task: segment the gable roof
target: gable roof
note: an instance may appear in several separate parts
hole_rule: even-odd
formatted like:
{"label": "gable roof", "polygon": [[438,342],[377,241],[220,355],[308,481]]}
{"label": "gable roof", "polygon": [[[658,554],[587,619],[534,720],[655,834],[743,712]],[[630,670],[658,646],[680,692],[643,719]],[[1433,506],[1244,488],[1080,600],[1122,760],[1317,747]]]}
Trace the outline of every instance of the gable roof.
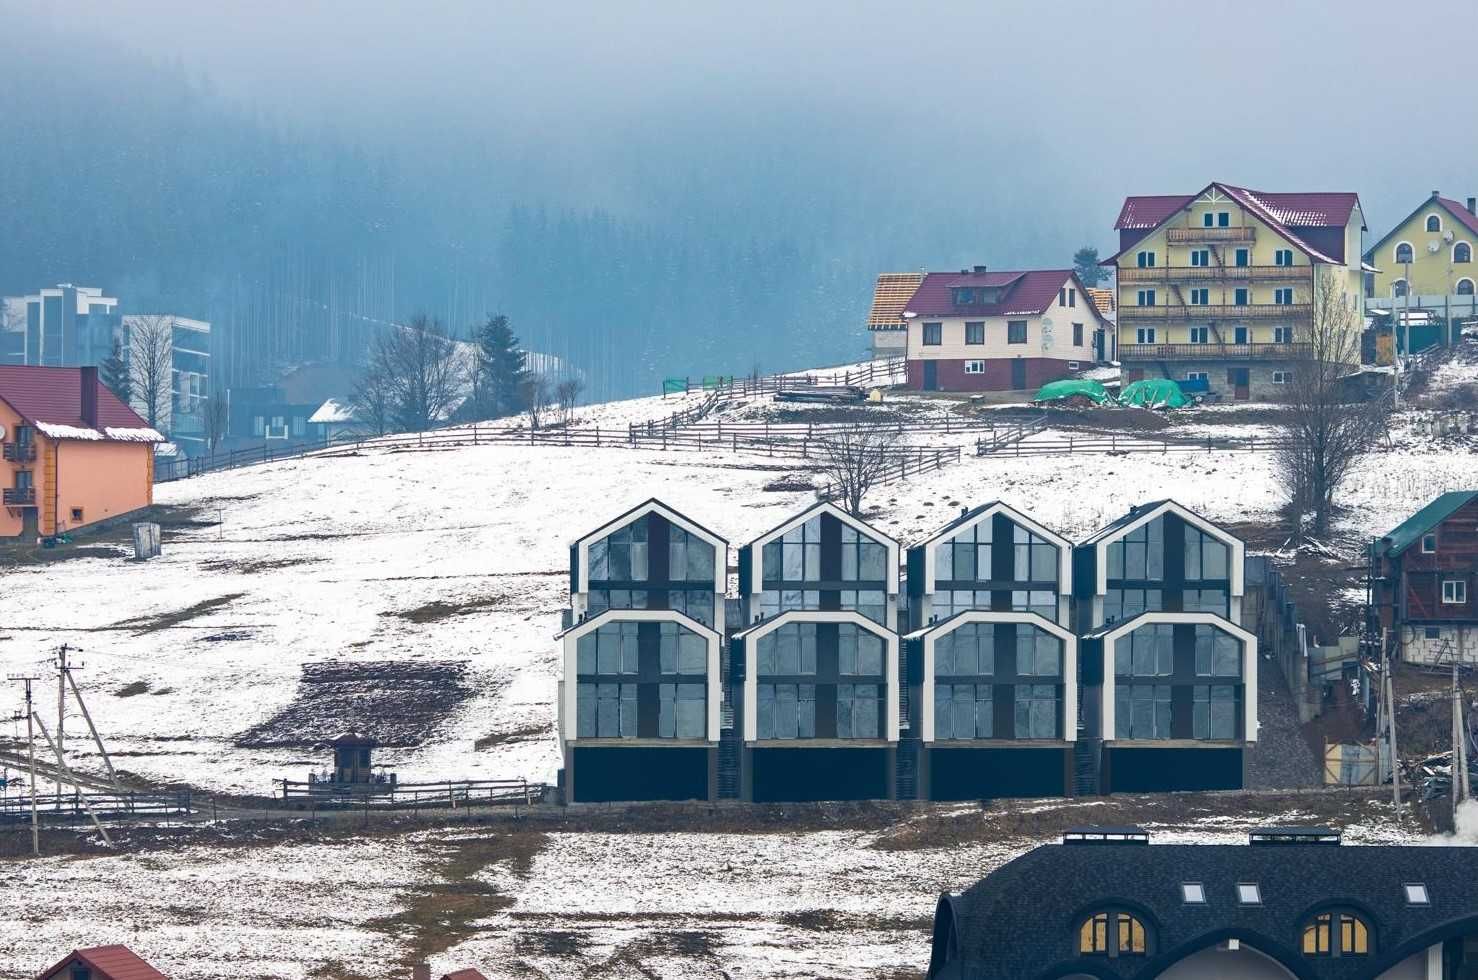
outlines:
{"label": "gable roof", "polygon": [[143,442],[164,442],[166,437],[151,427],[99,380],[95,382],[98,422],[96,429],[82,419],[81,409],[83,369],[75,367],[51,367],[20,365],[0,365],[0,398],[30,425],[51,438]]}
{"label": "gable roof", "polygon": [[1105,317],[1116,312],[1116,299],[1114,290],[1105,288],[1087,287],[1086,290],[1099,313]]}
{"label": "gable roof", "polygon": [[800,524],[807,520],[817,511],[830,513],[842,522],[868,534],[875,542],[883,544],[895,550],[901,547],[897,540],[877,529],[867,522],[848,513],[841,507],[829,500],[821,499],[759,535],[744,545],[742,549],[752,549],[757,545],[765,544],[780,533]]}
{"label": "gable roof", "polygon": [[[1375,977],[1420,949],[1478,925],[1478,848],[1302,843],[1244,845],[1093,843],[1042,845],[996,870],[959,895],[942,897],[936,919],[932,977],[967,976],[973,980],[1017,980],[1084,971],[1098,977],[1156,976],[1189,954],[1232,936],[1291,967],[1290,975],[1308,978]],[[1151,934],[1149,957],[1098,961],[1089,970],[1073,970],[1091,959],[1075,952],[1076,925],[1087,915],[1110,907],[1134,909]],[[1372,949],[1353,972],[1340,957],[1302,957],[1297,950],[1303,924],[1309,915],[1332,906],[1353,907],[1369,919]],[[1181,898],[1181,882],[1200,882],[1206,897],[1205,905],[1187,905]],[[1426,884],[1430,904],[1407,904],[1402,885],[1407,882]],[[1259,885],[1260,904],[1239,905],[1235,886],[1242,881]],[[950,970],[939,970],[951,939],[960,956]]]}
{"label": "gable roof", "polygon": [[96,980],[169,980],[166,976],[151,966],[125,946],[116,944],[75,950],[40,975],[44,977],[54,974],[74,961],[80,961],[97,974]]}
{"label": "gable roof", "polygon": [[1276,233],[1315,260],[1329,264],[1342,264],[1342,260],[1331,256],[1298,232],[1344,227],[1355,209],[1360,208],[1362,216],[1361,230],[1366,230],[1358,195],[1352,192],[1270,192],[1258,191],[1214,181],[1195,194],[1138,196],[1127,197],[1114,227],[1120,231],[1141,231],[1115,254],[1099,264],[1111,264],[1145,237],[1210,190],[1218,189],[1254,215]]}
{"label": "gable roof", "polygon": [[[982,316],[1041,315],[1057,299],[1059,291],[1070,279],[1076,281],[1075,272],[1069,269],[993,272],[928,273],[906,306],[905,317],[910,313],[922,317],[947,316]],[[1000,302],[957,305],[953,302],[953,289],[963,287],[1004,288]],[[1098,314],[1092,303],[1084,303],[1085,307]],[[1078,288],[1086,294],[1086,290],[1079,281]]]}
{"label": "gable roof", "polygon": [[1393,557],[1401,554],[1433,528],[1478,497],[1478,490],[1448,492],[1438,496],[1381,539],[1384,549],[1380,554]]}
{"label": "gable roof", "polygon": [[1472,234],[1478,237],[1478,217],[1469,212],[1463,204],[1455,200],[1435,195],[1426,199],[1392,227],[1389,232],[1370,246],[1364,254],[1364,258],[1371,261],[1377,251],[1393,239],[1402,227],[1419,214],[1438,206],[1467,229]]}
{"label": "gable roof", "polygon": [[617,529],[651,511],[660,511],[663,516],[685,528],[695,529],[717,548],[726,548],[729,542],[720,535],[675,509],[658,498],[651,497],[603,523],[593,530],[576,538],[572,544],[576,545],[603,536],[613,529]]}
{"label": "gable roof", "polygon": [[872,305],[867,324],[868,330],[891,329],[903,329],[907,323],[902,317],[903,310],[925,277],[923,272],[905,273],[883,273],[878,276],[875,287]]}
{"label": "gable roof", "polygon": [[469,968],[452,972],[443,976],[440,980],[488,980],[479,970]]}

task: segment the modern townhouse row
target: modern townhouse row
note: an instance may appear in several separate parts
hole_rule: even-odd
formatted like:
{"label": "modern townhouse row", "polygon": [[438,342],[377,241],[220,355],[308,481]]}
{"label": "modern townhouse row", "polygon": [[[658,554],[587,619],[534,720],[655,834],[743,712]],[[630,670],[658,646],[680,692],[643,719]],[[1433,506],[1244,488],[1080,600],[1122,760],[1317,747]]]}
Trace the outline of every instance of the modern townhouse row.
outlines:
{"label": "modern townhouse row", "polygon": [[570,607],[559,639],[562,667],[558,704],[566,801],[685,799],[952,799],[1242,787],[1245,748],[1257,738],[1257,640],[1241,626],[1244,548],[1241,540],[1170,500],[1142,505],[1077,545],[1002,502],[978,505],[909,548],[828,502],[819,502],[737,549],[737,598],[728,598],[729,541],[654,498],[620,515],[570,544]]}

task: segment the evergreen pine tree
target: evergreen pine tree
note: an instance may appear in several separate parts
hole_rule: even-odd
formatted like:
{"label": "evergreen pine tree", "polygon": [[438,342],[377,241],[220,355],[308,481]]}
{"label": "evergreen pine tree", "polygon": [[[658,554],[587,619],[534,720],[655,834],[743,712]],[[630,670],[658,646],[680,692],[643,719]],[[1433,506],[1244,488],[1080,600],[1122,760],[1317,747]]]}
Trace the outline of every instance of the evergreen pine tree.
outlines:
{"label": "evergreen pine tree", "polygon": [[476,337],[477,355],[476,397],[483,417],[502,417],[516,414],[523,409],[522,388],[531,375],[526,366],[526,352],[520,348],[518,339],[512,330],[507,315],[491,315],[485,324],[478,328]]}
{"label": "evergreen pine tree", "polygon": [[1073,258],[1075,271],[1086,286],[1095,287],[1101,282],[1105,274],[1104,270],[1098,265],[1099,259],[1098,250],[1091,246],[1085,246],[1077,250]]}
{"label": "evergreen pine tree", "polygon": [[130,404],[131,394],[131,382],[129,377],[128,366],[124,359],[120,340],[116,336],[113,340],[110,354],[99,367],[100,378],[105,386],[111,391],[126,405]]}

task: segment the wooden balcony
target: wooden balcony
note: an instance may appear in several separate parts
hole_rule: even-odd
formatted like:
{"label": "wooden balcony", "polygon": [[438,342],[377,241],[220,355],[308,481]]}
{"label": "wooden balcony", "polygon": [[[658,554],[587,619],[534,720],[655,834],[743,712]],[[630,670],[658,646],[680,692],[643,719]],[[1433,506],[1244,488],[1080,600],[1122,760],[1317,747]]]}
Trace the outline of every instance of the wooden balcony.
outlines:
{"label": "wooden balcony", "polygon": [[1228,266],[1212,265],[1203,267],[1161,267],[1141,268],[1135,267],[1120,269],[1118,273],[1119,282],[1126,284],[1156,284],[1204,282],[1309,282],[1311,278],[1311,266]]}
{"label": "wooden balcony", "polygon": [[1309,356],[1312,344],[1251,343],[1247,344],[1201,343],[1173,343],[1169,344],[1121,344],[1118,349],[1121,361],[1217,360],[1279,359],[1290,360]]}
{"label": "wooden balcony", "polygon": [[3,444],[3,449],[0,449],[0,456],[3,456],[3,460],[9,462],[34,462],[36,458],[36,445],[32,443],[20,443],[8,442]]}
{"label": "wooden balcony", "polygon": [[1250,226],[1237,227],[1194,227],[1166,229],[1167,243],[1172,244],[1215,243],[1234,242],[1238,243],[1253,242],[1255,238],[1255,228]]}
{"label": "wooden balcony", "polygon": [[4,493],[0,493],[0,502],[7,506],[35,506],[35,487],[11,487],[2,489]]}
{"label": "wooden balcony", "polygon": [[1121,306],[1118,312],[1118,322],[1122,324],[1138,322],[1194,321],[1198,322],[1222,320],[1278,320],[1289,321],[1309,318],[1312,308],[1310,304],[1254,304],[1250,305],[1183,305]]}

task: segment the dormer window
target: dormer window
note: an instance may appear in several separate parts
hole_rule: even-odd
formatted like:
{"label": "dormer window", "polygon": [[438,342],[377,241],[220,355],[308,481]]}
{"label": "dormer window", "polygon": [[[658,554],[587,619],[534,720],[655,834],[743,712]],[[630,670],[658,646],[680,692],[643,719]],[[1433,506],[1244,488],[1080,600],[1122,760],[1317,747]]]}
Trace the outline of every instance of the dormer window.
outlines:
{"label": "dormer window", "polygon": [[958,306],[963,305],[970,305],[976,302],[976,294],[974,288],[956,288],[954,291],[954,304]]}
{"label": "dormer window", "polygon": [[1205,891],[1201,882],[1186,882],[1181,884],[1182,898],[1185,905],[1206,905]]}
{"label": "dormer window", "polygon": [[1094,914],[1083,921],[1078,930],[1078,953],[1090,955],[1105,955],[1112,958],[1131,956],[1147,956],[1150,951],[1149,937],[1142,921],[1130,913],[1122,911],[1111,911]]}

